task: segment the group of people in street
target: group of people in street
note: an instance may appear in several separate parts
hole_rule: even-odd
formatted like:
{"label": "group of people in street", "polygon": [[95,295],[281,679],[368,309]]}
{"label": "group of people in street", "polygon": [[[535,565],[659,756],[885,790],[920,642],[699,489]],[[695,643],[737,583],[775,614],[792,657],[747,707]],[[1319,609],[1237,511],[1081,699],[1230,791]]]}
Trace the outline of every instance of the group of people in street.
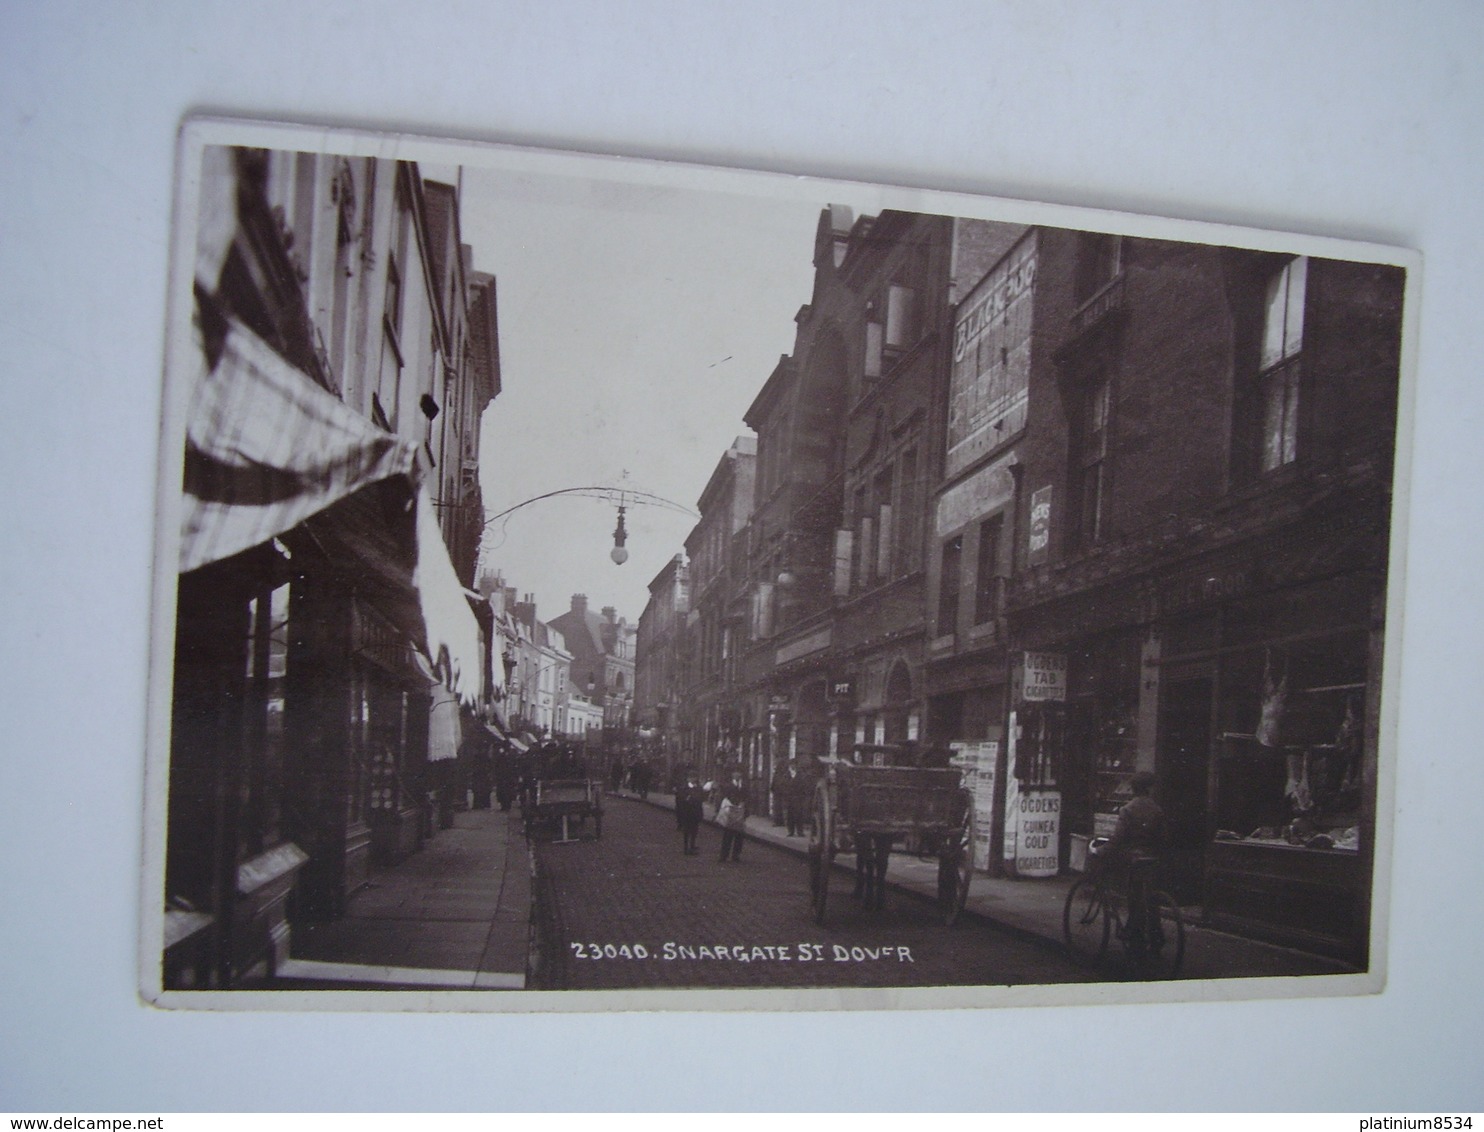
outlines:
{"label": "group of people in street", "polygon": [[461,776],[468,784],[473,809],[491,809],[491,794],[502,812],[509,812],[517,802],[524,804],[533,795],[538,780],[578,779],[587,777],[586,766],[579,747],[572,743],[548,740],[522,751],[503,743],[489,741],[477,736],[465,740],[460,751]]}
{"label": "group of people in street", "polygon": [[[722,833],[719,862],[739,862],[745,835],[746,820],[751,810],[751,802],[745,776],[740,766],[729,767],[710,781],[703,782],[694,766],[688,764],[678,767],[672,779],[677,827],[682,836],[682,850],[685,855],[698,854],[698,834],[708,802],[713,806],[713,816]],[[790,837],[801,836],[806,832],[814,781],[800,766],[796,759],[792,759],[775,774],[769,788],[774,801],[774,811]]]}
{"label": "group of people in street", "polygon": [[747,793],[741,769],[731,769],[715,780],[702,783],[693,766],[680,767],[674,778],[674,798],[677,827],[682,836],[682,850],[685,855],[697,855],[699,829],[704,819],[705,806],[709,798],[714,806],[714,818],[722,832],[719,862],[739,861],[748,811]]}
{"label": "group of people in street", "polygon": [[653,768],[647,760],[636,756],[627,759],[621,756],[612,761],[609,771],[609,782],[611,790],[616,793],[626,788],[639,795],[641,799],[646,799],[653,784]]}

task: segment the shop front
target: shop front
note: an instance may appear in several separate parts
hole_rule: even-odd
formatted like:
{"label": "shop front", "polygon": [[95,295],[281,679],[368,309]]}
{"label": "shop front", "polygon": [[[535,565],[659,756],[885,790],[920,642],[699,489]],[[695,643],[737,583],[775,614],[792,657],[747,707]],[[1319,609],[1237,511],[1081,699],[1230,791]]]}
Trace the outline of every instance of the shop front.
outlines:
{"label": "shop front", "polygon": [[[1013,658],[1004,854],[1012,859],[1016,796],[1060,794],[1061,868],[1081,869],[1089,839],[1110,834],[1135,770],[1152,770],[1169,825],[1164,883],[1183,905],[1200,905],[1206,920],[1219,927],[1364,964],[1368,938],[1384,603],[1383,542],[1358,508],[1348,518],[1290,528],[1190,559],[1139,579],[1128,579],[1020,612],[1037,633],[1021,632]],[[1031,699],[1031,673],[1065,656],[1066,695]],[[953,727],[956,701],[949,694],[935,699],[935,726]]]}
{"label": "shop front", "polygon": [[[1092,838],[1111,835],[1120,809],[1132,796],[1131,779],[1136,770],[1152,768],[1152,728],[1145,717],[1154,689],[1141,679],[1141,663],[1147,637],[1145,627],[1125,625],[1079,639],[1068,646],[1063,787],[1064,860],[1074,869],[1084,869],[1087,846]],[[1197,798],[1182,799],[1175,808],[1204,807],[1204,788]]]}
{"label": "shop front", "polygon": [[[478,699],[483,679],[479,629],[449,563],[427,495],[415,485],[416,450],[365,421],[235,324],[193,405],[182,512],[166,845],[164,979],[167,986],[231,986],[273,971],[288,953],[291,918],[335,914],[369,875],[374,853],[393,860],[417,847],[421,833],[419,785],[428,767],[429,687],[442,684],[467,703]],[[278,429],[243,435],[241,420],[278,422]]]}
{"label": "shop front", "polygon": [[1362,963],[1367,955],[1380,664],[1379,596],[1364,577],[1354,575],[1310,583],[1228,604],[1222,611],[1222,647],[1216,663],[1211,829],[1206,874],[1206,910],[1213,923]]}
{"label": "shop front", "polygon": [[[1143,678],[1143,661],[1149,650],[1149,597],[1144,581],[1124,578],[1038,602],[1024,601],[1012,611],[1004,854],[1020,875],[1028,875],[1018,858],[1032,856],[1029,875],[1084,869],[1090,840],[1111,834],[1119,808],[1132,797],[1131,780],[1136,769],[1153,769],[1156,684]],[[1016,834],[1022,819],[1031,822],[1038,843],[1028,847]],[[1055,849],[1040,842],[1054,833]]]}
{"label": "shop front", "polygon": [[1368,954],[1385,605],[1384,522],[1372,508],[1353,504],[1312,521],[1167,572],[1155,580],[1152,601],[1158,615],[1143,668],[1145,684],[1158,689],[1156,770],[1172,828],[1172,869],[1179,897],[1198,892],[1211,924],[1364,965]]}
{"label": "shop front", "polygon": [[927,706],[925,721],[925,744],[932,750],[950,750],[952,764],[965,769],[975,796],[975,867],[1000,875],[1004,868],[1007,749],[1004,739],[1008,684],[1008,668],[1003,648],[970,656],[928,662],[925,675]]}

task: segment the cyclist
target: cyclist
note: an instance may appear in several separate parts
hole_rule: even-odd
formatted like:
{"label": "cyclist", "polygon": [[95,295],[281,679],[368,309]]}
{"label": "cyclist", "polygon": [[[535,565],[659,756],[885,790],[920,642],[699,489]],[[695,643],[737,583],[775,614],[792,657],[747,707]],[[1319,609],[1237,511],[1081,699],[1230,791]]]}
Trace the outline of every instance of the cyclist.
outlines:
{"label": "cyclist", "polygon": [[[1146,920],[1151,898],[1156,888],[1154,876],[1166,847],[1167,823],[1164,811],[1152,797],[1156,778],[1150,771],[1139,771],[1133,775],[1131,785],[1133,796],[1119,811],[1114,832],[1100,848],[1098,855],[1103,868],[1115,870],[1112,876],[1124,878],[1129,908],[1125,939],[1139,947],[1148,942],[1157,947],[1160,942],[1159,936],[1146,931]],[[1159,927],[1157,919],[1150,927],[1157,934]]]}

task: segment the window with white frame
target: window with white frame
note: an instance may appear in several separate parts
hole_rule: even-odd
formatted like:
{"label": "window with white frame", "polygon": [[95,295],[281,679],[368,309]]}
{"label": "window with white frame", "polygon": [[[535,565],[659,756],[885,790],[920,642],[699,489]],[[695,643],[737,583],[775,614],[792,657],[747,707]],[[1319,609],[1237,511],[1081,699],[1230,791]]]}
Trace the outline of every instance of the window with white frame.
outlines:
{"label": "window with white frame", "polygon": [[887,292],[885,335],[885,348],[892,351],[904,351],[916,344],[920,332],[917,294],[914,288],[900,284],[891,284]]}
{"label": "window with white frame", "polygon": [[865,378],[873,380],[880,378],[882,371],[883,347],[883,324],[874,318],[865,325],[865,347],[863,369]]}
{"label": "window with white frame", "polygon": [[1288,261],[1268,279],[1264,297],[1264,310],[1258,379],[1262,421],[1260,469],[1268,473],[1297,459],[1302,347],[1308,259],[1297,257]]}

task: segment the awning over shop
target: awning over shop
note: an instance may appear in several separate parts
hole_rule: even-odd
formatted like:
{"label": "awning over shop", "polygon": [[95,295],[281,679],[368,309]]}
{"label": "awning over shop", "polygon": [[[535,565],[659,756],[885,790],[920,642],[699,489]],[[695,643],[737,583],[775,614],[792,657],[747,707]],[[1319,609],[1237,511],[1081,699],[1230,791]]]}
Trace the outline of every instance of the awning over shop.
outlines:
{"label": "awning over shop", "polygon": [[[429,661],[441,682],[465,702],[477,702],[483,681],[479,628],[447,553],[430,498],[421,486],[416,445],[381,429],[309,379],[243,325],[232,324],[215,367],[209,365],[204,348],[188,420],[179,570],[183,573],[259,545],[334,507],[341,540],[382,582],[404,591],[410,615],[395,619]],[[355,533],[345,516],[375,514],[373,507],[336,507],[372,485],[399,478],[406,485],[414,512],[411,523]],[[401,552],[393,555],[368,551],[387,542],[389,529]]]}
{"label": "awning over shop", "polygon": [[434,692],[430,709],[428,753],[427,758],[429,763],[457,759],[462,737],[459,703],[455,695],[446,689],[440,688]]}
{"label": "awning over shop", "polygon": [[180,572],[185,572],[267,541],[366,485],[396,475],[413,475],[417,466],[417,446],[379,428],[297,370],[248,329],[237,323],[230,328],[217,364],[209,369],[204,349],[187,425],[184,477],[185,507],[181,525]]}

